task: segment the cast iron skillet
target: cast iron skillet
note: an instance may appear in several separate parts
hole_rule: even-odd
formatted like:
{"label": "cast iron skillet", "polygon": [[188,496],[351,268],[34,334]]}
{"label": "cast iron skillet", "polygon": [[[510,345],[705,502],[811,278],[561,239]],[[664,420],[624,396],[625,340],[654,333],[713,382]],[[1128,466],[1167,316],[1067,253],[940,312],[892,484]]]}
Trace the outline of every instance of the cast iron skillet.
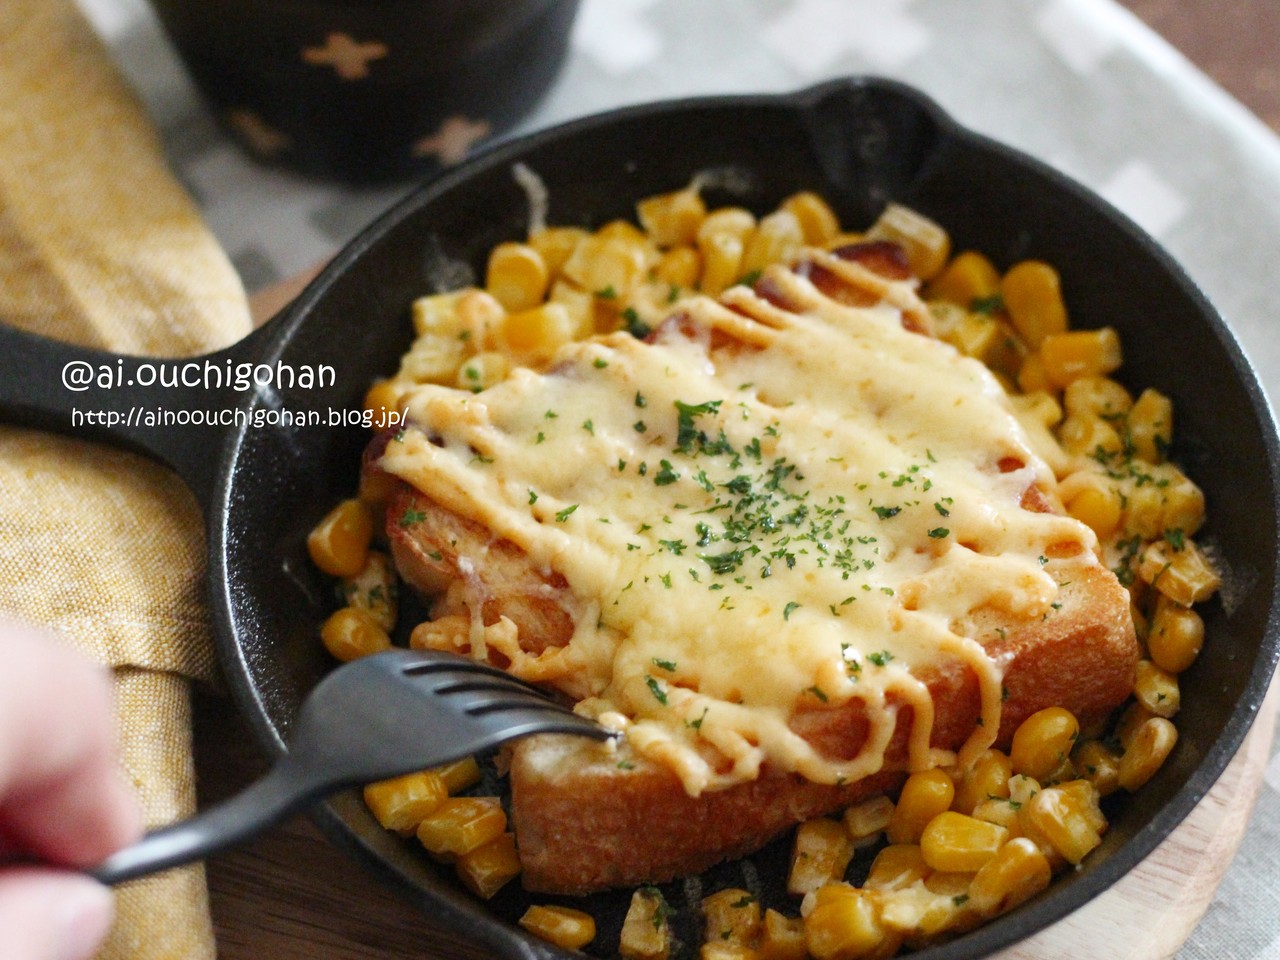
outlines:
{"label": "cast iron skillet", "polygon": [[[1154,386],[1173,398],[1178,416],[1175,457],[1207,492],[1210,521],[1202,535],[1227,567],[1227,586],[1207,610],[1205,653],[1184,676],[1185,704],[1177,720],[1181,738],[1170,761],[1136,798],[1116,798],[1105,842],[1080,871],[1058,878],[1048,892],[999,921],[917,955],[923,960],[957,960],[985,955],[1055,921],[1102,891],[1152,851],[1216,781],[1253,720],[1277,659],[1277,437],[1263,392],[1230,332],[1191,282],[1149,238],[1100,199],[1028,157],[961,129],[920,93],[896,83],[854,77],[788,95],[705,98],[630,108],[568,124],[495,147],[426,184],[369,227],[276,320],[211,361],[333,366],[338,382],[331,389],[265,388],[252,392],[128,387],[72,393],[59,384],[58,371],[71,359],[151,377],[139,363],[4,332],[0,412],[23,423],[68,430],[71,406],[127,412],[136,405],[266,414],[356,408],[370,380],[392,371],[412,335],[408,305],[437,286],[444,265],[466,264],[479,275],[491,246],[525,234],[528,204],[511,168],[523,162],[547,183],[552,223],[594,225],[631,214],[636,198],[677,188],[698,171],[721,171],[707,198],[766,211],[795,189],[814,189],[832,200],[845,224],[869,224],[889,198],[917,208],[950,228],[956,248],[984,250],[1001,266],[1032,256],[1058,266],[1076,325],[1117,327],[1127,350],[1123,376],[1133,388]],[[210,598],[223,670],[265,751],[280,754],[300,699],[332,665],[317,641],[317,625],[334,605],[331,589],[305,559],[304,534],[337,499],[352,494],[366,431],[357,426],[259,427],[150,429],[133,424],[108,434],[174,465],[203,502],[208,522]],[[487,906],[474,901],[408,843],[381,829],[353,793],[334,798],[318,816],[330,833],[442,922],[466,931],[483,951],[510,959],[566,956],[513,926],[527,900],[514,883]],[[747,862],[726,865],[665,891],[677,903],[722,886],[782,875],[785,844],[775,844]],[[592,897],[605,951],[613,946],[627,895]],[[687,944],[698,940],[688,919],[679,931]]]}

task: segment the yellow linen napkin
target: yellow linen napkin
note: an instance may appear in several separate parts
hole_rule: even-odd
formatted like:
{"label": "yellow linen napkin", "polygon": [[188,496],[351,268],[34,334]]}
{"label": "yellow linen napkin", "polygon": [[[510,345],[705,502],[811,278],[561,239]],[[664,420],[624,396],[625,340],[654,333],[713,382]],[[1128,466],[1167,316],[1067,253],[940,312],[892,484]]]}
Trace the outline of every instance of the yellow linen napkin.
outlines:
{"label": "yellow linen napkin", "polygon": [[[51,337],[128,353],[176,357],[233,343],[250,329],[243,287],[189,198],[172,177],[147,118],[71,0],[5,0],[0,5],[0,321]],[[188,814],[194,806],[194,776],[190,752],[189,680],[212,676],[213,662],[204,594],[204,527],[195,500],[174,475],[143,458],[88,443],[0,426],[0,611],[53,626],[114,670],[126,772],[137,788],[150,826]],[[201,960],[215,956],[202,868],[193,867],[141,881],[118,892],[118,922],[101,956],[106,960]]]}

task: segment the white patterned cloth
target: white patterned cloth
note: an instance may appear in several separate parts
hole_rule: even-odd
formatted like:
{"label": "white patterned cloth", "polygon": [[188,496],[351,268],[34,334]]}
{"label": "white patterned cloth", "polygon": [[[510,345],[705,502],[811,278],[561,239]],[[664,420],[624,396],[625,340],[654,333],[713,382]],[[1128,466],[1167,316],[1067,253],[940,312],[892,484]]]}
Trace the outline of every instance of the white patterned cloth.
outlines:
{"label": "white patterned cloth", "polygon": [[[539,108],[516,133],[627,103],[694,94],[787,91],[835,76],[868,72],[898,78],[923,89],[964,124],[1038,156],[1101,193],[1164,243],[1223,312],[1253,361],[1274,403],[1280,393],[1280,339],[1267,329],[1275,298],[1275,237],[1280,234],[1280,138],[1112,0],[602,0],[583,0],[566,69]],[[262,168],[242,153],[215,127],[142,0],[80,0],[160,125],[170,157],[251,290],[289,276],[322,261],[408,187],[354,190]],[[1205,918],[1178,956],[1179,960],[1280,959],[1280,874],[1273,861],[1280,844],[1280,759],[1274,756],[1244,844]]]}

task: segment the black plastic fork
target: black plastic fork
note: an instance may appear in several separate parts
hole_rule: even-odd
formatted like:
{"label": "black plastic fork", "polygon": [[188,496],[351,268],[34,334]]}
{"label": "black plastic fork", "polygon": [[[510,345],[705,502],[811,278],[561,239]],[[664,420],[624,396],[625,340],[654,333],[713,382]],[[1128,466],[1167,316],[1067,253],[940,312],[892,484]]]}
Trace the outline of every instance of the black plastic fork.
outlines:
{"label": "black plastic fork", "polygon": [[102,882],[112,885],[197,860],[243,841],[338,790],[444,764],[489,749],[511,739],[537,733],[573,733],[604,741],[612,735],[593,721],[577,715],[534,688],[494,668],[447,653],[395,650],[359,659],[335,669],[309,694],[298,716],[288,752],[263,777],[233,797],[182,822],[152,832],[87,872]]}

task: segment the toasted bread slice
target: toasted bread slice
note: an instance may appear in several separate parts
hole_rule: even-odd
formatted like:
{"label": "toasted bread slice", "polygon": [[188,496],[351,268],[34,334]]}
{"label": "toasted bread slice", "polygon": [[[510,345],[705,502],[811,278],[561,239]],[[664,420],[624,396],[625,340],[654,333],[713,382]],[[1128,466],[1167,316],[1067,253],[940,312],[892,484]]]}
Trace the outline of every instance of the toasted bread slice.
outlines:
{"label": "toasted bread slice", "polygon": [[[766,770],[758,780],[690,797],[670,768],[572,737],[540,736],[517,743],[511,753],[512,818],[527,888],[541,892],[579,894],[610,887],[662,881],[702,870],[716,862],[752,851],[795,824],[896,786],[903,776],[913,710],[901,705],[883,771],[854,783],[828,785]],[[1004,668],[1005,699],[997,743],[1006,747],[1015,729],[1030,714],[1052,704],[1070,709],[1085,725],[1101,720],[1129,695],[1138,654],[1127,593],[1112,574],[1084,554],[1051,560],[1061,587],[1059,607],[1050,618],[1019,623],[991,612],[968,626],[970,634],[990,638],[985,648]],[[387,529],[398,567],[408,583],[428,587],[464,574],[487,624],[505,616],[518,624],[522,647],[532,653],[568,643],[573,633],[572,596],[558,574],[533,571],[515,544],[494,537],[480,525],[451,513],[405,484],[390,501]],[[935,704],[932,746],[958,749],[973,731],[980,715],[978,681],[959,660],[939,663],[924,680]],[[845,758],[858,754],[869,729],[859,700],[842,709],[811,708],[795,714],[790,726],[826,756]],[[399,522],[406,512],[420,520],[410,525]]]}

